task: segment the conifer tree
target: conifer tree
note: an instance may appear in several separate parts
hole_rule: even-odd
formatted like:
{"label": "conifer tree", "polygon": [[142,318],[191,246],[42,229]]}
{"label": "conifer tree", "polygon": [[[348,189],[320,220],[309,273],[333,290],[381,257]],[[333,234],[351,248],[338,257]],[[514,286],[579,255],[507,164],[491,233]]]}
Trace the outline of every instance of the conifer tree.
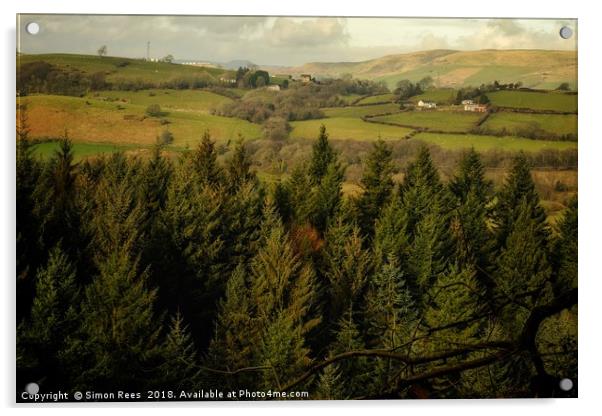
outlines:
{"label": "conifer tree", "polygon": [[143,225],[145,212],[133,190],[133,178],[137,173],[121,165],[121,159],[115,159],[105,167],[104,175],[95,190],[95,206],[91,222],[87,225],[93,237],[94,251],[97,262],[101,262],[116,251],[120,251],[132,259],[139,255],[144,247],[145,235]]}
{"label": "conifer tree", "polygon": [[274,186],[271,192],[271,198],[273,199],[275,208],[284,224],[289,224],[293,218],[294,214],[294,208],[292,204],[292,197],[293,199],[292,190],[289,181],[283,182],[279,180]]}
{"label": "conifer tree", "polygon": [[150,159],[142,166],[140,174],[136,177],[132,184],[138,188],[140,194],[138,198],[142,212],[140,229],[145,239],[141,245],[141,261],[151,266],[149,271],[153,284],[157,284],[156,272],[161,269],[160,263],[165,251],[165,243],[160,219],[167,203],[168,191],[173,173],[173,167],[170,161],[161,154],[162,145],[155,145]]}
{"label": "conifer tree", "polygon": [[[239,265],[230,277],[227,284],[224,298],[220,300],[214,335],[209,347],[205,363],[207,367],[225,371],[232,371],[250,366],[253,361],[253,354],[256,349],[255,338],[248,332],[253,325],[252,307],[245,278],[247,274],[245,266]],[[214,382],[225,388],[249,387],[254,386],[254,375],[242,373],[236,377],[219,375],[210,372],[205,374],[205,378],[209,383]]]}
{"label": "conifer tree", "polygon": [[262,248],[251,262],[251,274],[250,291],[254,320],[254,324],[248,331],[251,337],[260,340],[261,349],[256,359],[257,364],[271,367],[271,371],[264,371],[264,384],[273,388],[283,382],[282,377],[289,377],[308,363],[308,349],[306,345],[305,336],[321,322],[317,312],[315,279],[313,269],[295,254],[272,203],[268,202],[265,209],[261,240]]}
{"label": "conifer tree", "polygon": [[193,168],[199,179],[202,183],[212,186],[216,186],[220,184],[221,178],[221,169],[217,162],[217,154],[215,148],[215,143],[211,138],[209,131],[205,131],[196,149],[191,156],[191,160]]}
{"label": "conifer tree", "polygon": [[572,288],[577,288],[578,264],[578,202],[577,197],[573,197],[569,202],[568,207],[558,225],[558,239],[555,241],[553,254],[554,268],[556,272],[555,285],[555,292],[562,293]]}
{"label": "conifer tree", "polygon": [[514,159],[514,163],[509,176],[497,197],[498,201],[494,211],[493,218],[497,234],[498,248],[503,245],[513,227],[513,222],[516,221],[519,213],[516,208],[521,204],[523,199],[526,199],[527,207],[531,210],[530,215],[538,224],[537,231],[543,237],[547,238],[549,233],[546,225],[545,227],[546,216],[545,212],[539,203],[540,201],[530,172],[529,163],[525,154],[521,153]]}
{"label": "conifer tree", "polygon": [[157,284],[160,288],[161,304],[167,306],[170,313],[174,313],[179,309],[190,326],[195,343],[200,348],[205,348],[211,335],[211,326],[205,323],[215,320],[216,302],[223,294],[226,282],[223,276],[228,271],[223,268],[229,259],[225,257],[224,230],[228,223],[224,215],[224,194],[221,189],[216,189],[198,181],[186,172],[185,165],[177,168],[169,187],[166,205],[161,215],[161,233],[164,243],[163,262],[153,265],[158,269],[155,275],[159,277]]}
{"label": "conifer tree", "polygon": [[504,246],[497,259],[496,270],[496,286],[497,294],[503,301],[510,302],[508,307],[503,310],[502,319],[505,327],[510,331],[520,328],[530,309],[538,304],[548,302],[550,294],[548,286],[551,274],[551,268],[549,263],[545,235],[541,231],[541,224],[532,215],[534,210],[527,198],[523,198],[513,215],[516,219],[513,223]]}
{"label": "conifer tree", "polygon": [[[394,350],[400,347],[408,340],[413,328],[412,324],[416,318],[416,311],[410,290],[406,284],[403,273],[391,256],[372,277],[370,289],[367,299],[365,316],[366,320],[365,324],[369,338],[368,343],[371,348]],[[390,379],[402,369],[400,363],[390,359],[378,358],[372,364],[371,373],[370,394],[382,391],[390,386]]]}
{"label": "conifer tree", "polygon": [[444,271],[453,255],[453,244],[449,232],[451,223],[450,219],[451,199],[446,189],[442,184],[427,147],[422,147],[415,161],[408,166],[404,180],[400,188],[400,197],[406,230],[405,234],[409,243],[407,253],[407,262],[404,266],[411,290],[418,301],[422,298],[438,274]]}
{"label": "conifer tree", "polygon": [[29,132],[30,132],[26,105],[21,104],[17,106],[18,119],[16,133],[17,137],[16,168],[16,273],[17,277],[16,290],[17,321],[19,322],[29,313],[34,295],[36,270],[44,260],[45,254],[40,246],[39,238],[40,230],[38,219],[34,214],[35,201],[34,196],[36,185],[39,181],[41,170],[40,164],[33,158]]}
{"label": "conifer tree", "polygon": [[348,310],[351,304],[357,305],[362,304],[366,289],[367,279],[372,270],[372,258],[369,251],[363,248],[363,240],[358,227],[347,224],[339,217],[337,222],[329,228],[326,237],[326,245],[323,251],[323,274],[327,280],[326,290],[327,294],[325,302],[329,312],[329,322],[338,322],[344,311]]}
{"label": "conifer tree", "polygon": [[408,166],[404,180],[400,188],[400,196],[402,201],[402,205],[405,212],[407,225],[407,232],[411,240],[416,233],[416,229],[420,221],[428,214],[437,211],[437,215],[444,216],[448,215],[449,203],[448,197],[440,180],[440,178],[431,158],[428,148],[425,146],[420,149],[417,159]]}
{"label": "conifer tree", "polygon": [[417,225],[414,239],[409,248],[409,254],[407,260],[406,269],[408,273],[409,283],[412,290],[417,299],[422,298],[439,274],[444,272],[449,265],[450,259],[453,253],[453,249],[448,227],[448,222],[446,217],[439,215],[435,208],[434,212],[428,214],[421,219]]}
{"label": "conifer tree", "polygon": [[249,181],[241,184],[236,193],[227,197],[223,206],[221,233],[224,244],[223,257],[228,260],[225,265],[226,272],[231,272],[236,265],[242,262],[248,262],[256,253],[259,247],[257,243],[259,236],[265,199],[264,189],[255,181]]}
{"label": "conifer tree", "polygon": [[226,161],[226,169],[229,189],[231,193],[235,193],[242,185],[256,180],[256,175],[252,172],[250,170],[252,163],[247,151],[247,149],[244,143],[244,139],[239,134],[239,138],[236,144],[232,156]]}
{"label": "conifer tree", "polygon": [[76,166],[73,159],[72,142],[66,137],[60,141],[59,149],[46,164],[39,181],[34,192],[34,198],[36,202],[34,212],[40,225],[40,239],[43,249],[48,250],[60,242],[69,256],[77,262],[79,255],[79,251],[84,244],[81,234],[79,213],[76,203]]}
{"label": "conifer tree", "polygon": [[393,349],[400,345],[409,332],[409,323],[415,319],[414,302],[405,281],[402,271],[393,259],[389,259],[373,277],[368,297],[367,314],[372,341],[372,345],[377,348]]}
{"label": "conifer tree", "polygon": [[45,388],[61,387],[61,383],[68,383],[60,354],[65,347],[66,338],[72,336],[78,327],[80,298],[80,290],[76,282],[76,270],[60,247],[56,246],[50,252],[47,265],[39,270],[37,274],[35,295],[31,312],[30,318],[19,326],[17,333],[17,356],[22,358],[18,361],[18,365],[22,370],[26,368],[31,372],[30,376],[36,379],[45,379]]}
{"label": "conifer tree", "polygon": [[320,129],[320,133],[317,140],[312,147],[312,156],[309,168],[309,174],[313,183],[315,184],[320,183],[326,174],[332,162],[336,163],[337,157],[335,152],[328,141],[328,135],[325,126],[321,124]]}
{"label": "conifer tree", "polygon": [[69,345],[64,354],[69,362],[68,366],[77,387],[94,390],[133,389],[139,390],[153,384],[153,380],[148,380],[149,370],[154,370],[154,364],[160,356],[160,332],[161,318],[155,310],[156,290],[146,288],[147,272],[138,272],[138,261],[132,259],[128,253],[116,249],[98,265],[100,273],[86,289],[85,298],[82,308],[82,316],[81,327],[77,336],[70,338]]}
{"label": "conifer tree", "polygon": [[151,157],[142,170],[140,179],[141,189],[140,201],[144,203],[146,216],[150,219],[155,218],[160,210],[164,208],[167,198],[167,192],[173,170],[170,161],[161,154],[162,148],[160,144],[153,147]]}
{"label": "conifer tree", "polygon": [[295,317],[288,311],[280,309],[264,328],[261,335],[258,355],[256,359],[258,364],[267,368],[263,372],[261,387],[266,390],[273,389],[280,389],[303,370],[310,363],[309,350],[305,345],[304,335],[302,327],[295,323]]}
{"label": "conifer tree", "polygon": [[400,264],[406,264],[409,250],[409,239],[406,228],[407,224],[406,215],[407,211],[402,208],[400,197],[394,197],[384,209],[380,218],[376,221],[374,243],[375,260],[378,268],[387,261],[387,257],[391,256]]}
{"label": "conifer tree", "polygon": [[[433,286],[429,289],[427,307],[424,314],[426,325],[431,328],[435,328],[468,320],[476,311],[480,310],[485,293],[482,287],[477,280],[474,268],[468,267],[462,269],[457,266],[452,266],[449,271],[439,274]],[[450,342],[461,343],[472,343],[479,332],[480,322],[469,322],[465,325],[455,326],[437,333],[441,342],[428,341],[429,348],[446,348]]]}
{"label": "conifer tree", "polygon": [[262,248],[251,262],[251,291],[252,301],[256,309],[259,320],[269,321],[275,318],[275,313],[282,309],[286,309],[293,317],[293,322],[302,324],[305,332],[312,328],[319,322],[319,318],[312,317],[310,312],[314,312],[315,304],[315,278],[313,270],[310,265],[304,263],[294,251],[282,224],[270,200],[266,205],[261,231],[261,242]]}
{"label": "conifer tree", "polygon": [[372,150],[365,162],[364,172],[361,179],[361,184],[364,189],[363,193],[357,202],[359,214],[358,222],[366,236],[371,236],[373,232],[374,222],[380,215],[382,209],[390,199],[394,185],[392,177],[395,170],[392,160],[392,149],[382,140],[378,140],[374,145]]}
{"label": "conifer tree", "polygon": [[[438,275],[434,283],[428,290],[423,322],[429,331],[434,331],[435,336],[420,340],[414,344],[413,350],[417,354],[432,354],[449,349],[450,345],[468,345],[477,343],[486,326],[483,320],[475,320],[471,318],[482,312],[486,293],[476,276],[474,267],[469,265],[462,268],[454,264],[449,270]],[[432,388],[444,397],[449,393],[451,384],[453,390],[472,386],[472,391],[478,391],[483,387],[474,385],[480,384],[478,378],[475,381],[475,374],[466,375],[459,373],[432,380]],[[455,362],[461,363],[466,358],[462,356],[449,359],[446,364],[451,364]]]}
{"label": "conifer tree", "polygon": [[331,162],[327,167],[326,171],[319,184],[314,187],[310,198],[311,208],[310,220],[312,224],[320,233],[324,233],[328,225],[336,215],[339,208],[342,197],[342,185],[344,178],[344,172],[336,162]]}
{"label": "conifer tree", "polygon": [[[352,360],[343,360],[337,365],[337,369],[341,377],[345,382],[341,387],[342,392],[345,397],[355,397],[364,396],[370,393],[369,387],[371,383],[371,378],[372,365],[366,357],[359,357]],[[356,322],[358,313],[353,313],[353,306],[350,305],[337,323],[337,327],[335,335],[335,339],[330,348],[330,355],[333,356],[347,352],[354,351],[360,351],[366,348],[365,342]]]}
{"label": "conifer tree", "polygon": [[289,204],[292,218],[297,224],[304,224],[310,222],[313,210],[313,206],[309,197],[312,192],[312,186],[309,175],[307,173],[307,168],[302,164],[298,164],[293,170],[286,186],[287,187]]}
{"label": "conifer tree", "polygon": [[324,368],[319,377],[316,388],[316,392],[314,398],[322,400],[341,400],[346,398],[346,397],[343,391],[345,384],[349,382],[349,380],[343,378],[335,363]]}
{"label": "conifer tree", "polygon": [[465,202],[469,195],[476,197],[478,201],[484,205],[488,203],[491,196],[492,186],[492,182],[485,178],[485,169],[478,153],[472,147],[463,157],[460,162],[457,174],[450,180],[450,188],[455,197],[461,202]]}
{"label": "conifer tree", "polygon": [[168,333],[161,347],[161,363],[158,369],[157,384],[157,388],[163,388],[167,387],[176,391],[187,390],[192,390],[197,387],[199,379],[199,370],[197,362],[197,353],[193,342],[181,315],[178,312],[171,320]]}

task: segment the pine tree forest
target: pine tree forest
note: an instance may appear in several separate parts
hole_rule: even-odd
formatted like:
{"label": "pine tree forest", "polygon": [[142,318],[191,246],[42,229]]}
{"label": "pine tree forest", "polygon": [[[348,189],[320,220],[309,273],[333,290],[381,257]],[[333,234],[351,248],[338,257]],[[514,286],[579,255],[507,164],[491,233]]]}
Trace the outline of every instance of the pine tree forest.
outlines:
{"label": "pine tree forest", "polygon": [[152,391],[244,390],[251,392],[307,392],[306,399],[560,397],[577,393],[560,391],[558,384],[562,378],[577,379],[577,198],[553,226],[549,224],[532,180],[528,158],[518,153],[502,187],[495,187],[488,181],[478,152],[466,151],[451,180],[443,180],[425,146],[408,166],[395,166],[388,143],[378,140],[363,163],[360,195],[343,194],[345,169],[323,126],[317,133],[311,156],[276,184],[258,179],[252,168],[252,162],[242,137],[227,161],[218,161],[216,144],[207,131],[199,145],[173,158],[157,143],[149,158],[118,153],[75,162],[71,141],[64,137],[59,150],[47,160],[34,157],[25,119],[17,130],[16,192],[17,210],[17,386],[35,380],[43,390]]}

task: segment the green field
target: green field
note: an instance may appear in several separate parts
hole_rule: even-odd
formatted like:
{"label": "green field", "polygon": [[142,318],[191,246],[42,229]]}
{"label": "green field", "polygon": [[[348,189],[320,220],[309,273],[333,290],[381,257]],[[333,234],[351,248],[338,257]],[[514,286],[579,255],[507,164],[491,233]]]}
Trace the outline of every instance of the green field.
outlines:
{"label": "green field", "polygon": [[[120,151],[130,150],[139,147],[135,145],[118,145],[106,143],[73,143],[73,150],[75,161],[79,161],[87,157],[113,153]],[[58,141],[53,141],[51,142],[45,142],[34,145],[33,150],[34,157],[39,157],[43,159],[51,158],[59,149],[60,145]]]}
{"label": "green field", "polygon": [[363,97],[363,95],[357,94],[349,94],[347,95],[339,95],[338,98],[342,100],[346,105],[350,105],[354,103],[356,101]]}
{"label": "green field", "polygon": [[577,135],[577,115],[536,114],[499,112],[491,115],[482,126],[487,130],[496,131],[501,131],[505,130],[508,134],[515,134],[520,135],[520,132],[531,130],[541,130],[556,135]]}
{"label": "green field", "polygon": [[400,110],[399,104],[389,103],[387,104],[381,104],[366,106],[356,106],[340,107],[322,108],[321,111],[328,117],[341,117],[358,118],[370,115],[390,113],[401,111]]}
{"label": "green field", "polygon": [[577,105],[578,97],[577,95],[552,92],[547,93],[543,92],[506,91],[487,92],[487,96],[493,105],[504,107],[519,108],[527,108],[537,110],[548,110],[564,112],[577,112]]}
{"label": "green field", "polygon": [[392,122],[419,128],[426,128],[436,130],[454,132],[464,132],[469,131],[482,116],[482,114],[467,112],[445,111],[406,111],[395,114],[372,118],[376,121]]}
{"label": "green field", "polygon": [[384,140],[390,140],[401,139],[411,132],[411,129],[393,126],[389,126],[366,122],[360,119],[337,117],[339,118],[332,118],[292,122],[291,125],[293,129],[290,135],[293,138],[315,139],[318,136],[320,127],[323,123],[326,127],[330,138],[336,140],[360,140],[371,141],[380,138]]}
{"label": "green field", "polygon": [[232,99],[208,91],[200,90],[180,90],[155,89],[151,90],[129,91],[101,91],[91,94],[86,98],[100,100],[109,99],[119,101],[121,105],[123,103],[143,106],[145,107],[151,104],[159,104],[163,110],[170,110],[200,112],[208,113],[212,109],[214,109],[225,103],[231,102]]}
{"label": "green field", "polygon": [[438,89],[431,89],[424,92],[424,93],[410,98],[410,101],[417,102],[421,100],[433,101],[439,104],[448,104],[453,103],[456,97],[456,91],[451,88],[440,88]]}
{"label": "green field", "polygon": [[120,102],[110,102],[89,97],[84,98],[46,95],[24,97],[21,102],[28,103],[28,120],[32,138],[46,139],[62,137],[66,131],[73,142],[120,143],[134,143],[144,145],[152,144],[163,130],[168,129],[174,134],[174,145],[179,146],[193,145],[199,141],[204,131],[208,129],[213,138],[219,141],[236,139],[239,133],[247,139],[255,139],[261,137],[261,126],[241,119],[222,117],[195,111],[169,110],[163,118],[170,123],[162,126],[159,118],[145,116],[146,105],[139,105]]}
{"label": "green field", "polygon": [[383,94],[371,96],[366,97],[357,102],[356,105],[366,105],[382,103],[389,102],[393,101],[396,97],[394,94],[386,93],[388,94]]}
{"label": "green field", "polygon": [[534,140],[511,136],[502,136],[504,137],[465,134],[451,134],[429,133],[426,132],[415,135],[411,140],[418,140],[434,144],[446,149],[474,148],[477,151],[498,150],[536,152],[545,149],[554,149],[558,150],[577,149],[577,143],[569,141],[554,141]]}
{"label": "green field", "polygon": [[142,81],[158,83],[178,78],[192,78],[200,76],[208,76],[219,79],[220,76],[227,74],[231,75],[235,72],[219,68],[203,67],[157,62],[149,62],[139,59],[135,59],[106,56],[102,57],[91,55],[63,54],[44,54],[34,55],[22,54],[17,57],[17,65],[38,61],[44,61],[65,69],[79,69],[89,74],[99,72],[104,72],[109,82],[120,80]]}

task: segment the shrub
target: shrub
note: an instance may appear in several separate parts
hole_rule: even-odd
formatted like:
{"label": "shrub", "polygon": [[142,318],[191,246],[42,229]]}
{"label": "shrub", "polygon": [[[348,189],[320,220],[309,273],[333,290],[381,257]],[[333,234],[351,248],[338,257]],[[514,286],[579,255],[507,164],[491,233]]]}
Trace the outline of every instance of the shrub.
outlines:
{"label": "shrub", "polygon": [[146,109],[146,114],[151,117],[158,117],[162,115],[161,107],[157,104],[150,104]]}
{"label": "shrub", "polygon": [[280,117],[270,117],[265,123],[263,129],[263,134],[266,139],[279,141],[287,138],[291,128],[289,124],[284,118]]}
{"label": "shrub", "polygon": [[174,138],[173,134],[168,130],[167,129],[162,131],[160,136],[159,137],[159,143],[165,145],[170,144],[173,142]]}

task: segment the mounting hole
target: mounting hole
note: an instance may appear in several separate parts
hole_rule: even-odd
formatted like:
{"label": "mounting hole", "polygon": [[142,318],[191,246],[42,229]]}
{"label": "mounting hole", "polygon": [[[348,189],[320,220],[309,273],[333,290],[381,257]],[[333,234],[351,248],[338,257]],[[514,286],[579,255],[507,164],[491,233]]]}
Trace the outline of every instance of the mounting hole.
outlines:
{"label": "mounting hole", "polygon": [[572,380],[568,378],[563,378],[565,379],[560,380],[559,385],[560,389],[564,391],[569,391],[573,388],[573,384]]}
{"label": "mounting hole", "polygon": [[573,30],[569,27],[568,26],[564,26],[560,29],[559,33],[562,39],[567,39],[571,38],[573,34]]}
{"label": "mounting hole", "polygon": [[31,35],[35,35],[39,33],[40,29],[40,27],[38,23],[34,22],[31,22],[26,25],[26,31]]}
{"label": "mounting hole", "polygon": [[28,383],[25,387],[25,391],[29,394],[34,395],[38,393],[39,391],[39,386],[37,383],[31,382],[32,383]]}

